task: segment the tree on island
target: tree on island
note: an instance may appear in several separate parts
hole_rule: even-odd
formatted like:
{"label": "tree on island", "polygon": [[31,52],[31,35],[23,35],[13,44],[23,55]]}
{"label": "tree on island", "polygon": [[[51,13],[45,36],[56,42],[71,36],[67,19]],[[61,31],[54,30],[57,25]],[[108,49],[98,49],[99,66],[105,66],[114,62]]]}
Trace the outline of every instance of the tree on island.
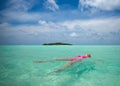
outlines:
{"label": "tree on island", "polygon": [[59,42],[54,42],[56,43],[45,43],[42,45],[72,45],[72,44]]}

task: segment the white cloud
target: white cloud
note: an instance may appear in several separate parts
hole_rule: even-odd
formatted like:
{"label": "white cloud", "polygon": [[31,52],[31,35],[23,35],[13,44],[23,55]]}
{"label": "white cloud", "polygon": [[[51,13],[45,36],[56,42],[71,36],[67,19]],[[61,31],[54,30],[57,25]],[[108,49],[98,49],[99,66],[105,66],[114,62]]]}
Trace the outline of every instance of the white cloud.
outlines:
{"label": "white cloud", "polygon": [[9,0],[7,4],[8,8],[7,10],[12,11],[26,11],[30,9],[33,5],[33,0],[26,1],[24,0],[10,0],[10,2]]}
{"label": "white cloud", "polygon": [[116,32],[120,31],[120,26],[119,28],[120,22],[120,18],[108,18],[104,19],[97,19],[81,20],[66,21],[62,22],[64,21],[60,22],[47,22],[43,20],[39,20],[38,23],[38,25],[24,25],[26,24],[21,25],[13,26],[7,23],[4,23],[0,24],[0,28],[8,29],[13,30],[17,30],[22,31],[26,33],[43,33],[56,32],[54,33],[63,32],[61,33],[71,32],[70,36],[75,37],[80,36],[76,33],[80,32],[78,33],[82,33],[84,34],[87,30],[87,34],[89,32],[91,33],[92,31],[97,33],[98,34],[107,34],[112,32]]}
{"label": "white cloud", "polygon": [[[20,33],[29,34],[27,35],[31,34],[35,35],[36,34],[43,34],[52,33],[56,33],[56,34],[60,32],[60,33],[66,30],[65,29],[65,28],[59,24],[57,23],[51,22],[47,22],[43,20],[39,20],[37,25],[36,23],[35,25],[33,24],[34,25],[30,24],[32,25],[23,24],[19,25],[15,26],[17,25],[12,25],[8,23],[1,23],[0,26],[0,30],[2,34],[2,32],[5,33],[6,33],[6,34],[7,35],[12,33],[12,34],[16,33]],[[6,30],[8,32],[10,33],[7,33],[6,32]]]}
{"label": "white cloud", "polygon": [[79,0],[79,7],[81,10],[81,5],[84,7],[90,6],[98,9],[105,10],[115,10],[119,9],[120,11],[120,0]]}
{"label": "white cloud", "polygon": [[38,14],[40,13],[33,13],[23,12],[9,11],[5,11],[7,10],[4,11],[0,14],[4,16],[2,20],[3,21],[10,21],[14,22],[12,21],[21,22],[31,22],[38,21],[41,17],[42,16]]}
{"label": "white cloud", "polygon": [[44,5],[45,5],[46,8],[53,11],[59,10],[59,6],[56,4],[55,0],[47,0]]}
{"label": "white cloud", "polygon": [[115,32],[119,30],[120,30],[120,26],[119,28],[120,22],[120,18],[107,18],[103,19],[94,19],[84,20],[80,20],[66,21],[61,24],[69,29],[76,30],[83,28],[81,29],[88,30],[92,30],[100,33],[104,33]]}
{"label": "white cloud", "polygon": [[39,20],[38,23],[42,25],[48,24],[47,23],[47,22],[43,20]]}
{"label": "white cloud", "polygon": [[78,34],[74,32],[69,35],[72,37],[78,37]]}
{"label": "white cloud", "polygon": [[6,22],[0,24],[0,29],[3,29],[9,26],[10,24]]}
{"label": "white cloud", "polygon": [[10,0],[6,3],[7,5],[6,6],[8,7],[1,11],[0,12],[2,16],[1,18],[3,19],[0,19],[4,22],[7,22],[5,21],[10,22],[14,22],[12,21],[19,22],[24,22],[28,21],[26,22],[34,21],[40,19],[40,17],[41,17],[39,13],[29,12],[28,13],[29,8],[30,10],[31,8],[34,4],[35,3],[37,2],[33,0]]}
{"label": "white cloud", "polygon": [[[105,41],[109,41],[114,40],[119,41],[120,37],[119,33],[118,33],[120,30],[119,24],[120,26],[120,18],[107,18],[103,19],[93,19],[83,20],[79,20],[67,21],[69,20],[62,22],[49,22],[51,21],[46,22],[45,20],[39,20],[37,25],[32,24],[30,25],[26,25],[24,24],[15,26],[7,23],[1,23],[0,26],[1,29],[0,30],[1,33],[5,33],[4,34],[0,34],[0,37],[8,37],[9,40],[9,37],[17,37],[15,38],[23,37],[25,39],[27,37],[29,37],[31,39],[39,39],[39,41],[43,40],[44,41],[45,39],[49,41],[50,41],[52,37],[52,39],[55,40],[59,41],[59,39],[61,40],[73,42],[78,42],[79,44],[80,40],[82,42],[86,42],[91,41],[92,42],[96,41],[96,42],[101,40]],[[90,39],[88,39],[89,36]],[[87,41],[86,40],[87,38]]]}
{"label": "white cloud", "polygon": [[[33,30],[34,32],[34,29],[37,33],[37,31],[40,32],[49,31],[47,32],[51,31],[55,32],[66,31],[76,31],[76,32],[81,30],[81,31],[85,30],[83,31],[94,31],[100,33],[105,33],[116,32],[120,30],[120,26],[119,28],[120,23],[120,19],[119,17],[115,17],[113,18],[109,18],[93,19],[81,20],[77,20],[69,21],[69,20],[62,22],[64,21],[60,22],[49,22],[51,21],[46,22],[45,20],[40,20],[38,21],[38,25],[30,24],[32,25],[27,25],[23,24],[16,26],[10,26],[8,23],[4,23],[0,24],[0,27],[5,28],[6,26],[10,27],[9,26],[11,27],[12,30],[12,28],[23,29],[23,30],[27,29],[29,33],[30,29],[31,31]],[[73,34],[72,32],[72,35],[76,35],[76,36],[78,35],[74,32]]]}

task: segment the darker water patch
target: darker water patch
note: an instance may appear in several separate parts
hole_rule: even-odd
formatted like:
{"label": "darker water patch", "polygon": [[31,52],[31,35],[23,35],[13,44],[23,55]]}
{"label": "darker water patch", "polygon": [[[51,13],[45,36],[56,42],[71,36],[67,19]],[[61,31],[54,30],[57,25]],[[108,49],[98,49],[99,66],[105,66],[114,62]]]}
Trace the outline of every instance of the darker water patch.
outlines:
{"label": "darker water patch", "polygon": [[86,76],[84,75],[92,71],[96,70],[95,67],[95,63],[93,62],[80,62],[82,63],[77,63],[73,65],[73,66],[66,70],[62,72],[63,76],[65,74],[67,74],[72,77],[67,80],[65,80],[64,84],[63,82],[61,86],[73,86],[73,84],[83,76]]}

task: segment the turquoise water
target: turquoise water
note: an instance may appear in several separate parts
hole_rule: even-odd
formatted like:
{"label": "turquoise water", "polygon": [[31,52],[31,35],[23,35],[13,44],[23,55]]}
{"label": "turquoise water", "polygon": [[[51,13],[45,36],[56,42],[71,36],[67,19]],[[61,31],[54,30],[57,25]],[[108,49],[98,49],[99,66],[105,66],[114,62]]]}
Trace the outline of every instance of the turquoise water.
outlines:
{"label": "turquoise water", "polygon": [[[82,46],[0,46],[0,86],[120,86],[120,46],[84,46],[80,45]],[[44,60],[60,58],[67,57],[67,58],[72,57],[79,55],[83,55],[88,52],[91,53],[93,59],[101,59],[105,61],[103,62],[99,61],[95,61],[92,59],[85,59],[84,61],[73,64],[71,67],[59,73],[52,72],[57,69],[58,69],[68,63],[64,61],[62,61],[51,63],[33,63],[32,60]]]}

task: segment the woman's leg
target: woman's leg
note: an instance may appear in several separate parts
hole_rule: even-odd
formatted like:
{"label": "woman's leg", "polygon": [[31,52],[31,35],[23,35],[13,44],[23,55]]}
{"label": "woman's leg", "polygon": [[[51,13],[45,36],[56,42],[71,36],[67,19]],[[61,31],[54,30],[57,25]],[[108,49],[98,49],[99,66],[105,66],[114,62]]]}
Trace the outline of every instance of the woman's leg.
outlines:
{"label": "woman's leg", "polygon": [[55,72],[59,72],[69,67],[74,63],[76,62],[74,61],[70,61],[72,62],[68,62],[66,65],[59,69],[54,71]]}

